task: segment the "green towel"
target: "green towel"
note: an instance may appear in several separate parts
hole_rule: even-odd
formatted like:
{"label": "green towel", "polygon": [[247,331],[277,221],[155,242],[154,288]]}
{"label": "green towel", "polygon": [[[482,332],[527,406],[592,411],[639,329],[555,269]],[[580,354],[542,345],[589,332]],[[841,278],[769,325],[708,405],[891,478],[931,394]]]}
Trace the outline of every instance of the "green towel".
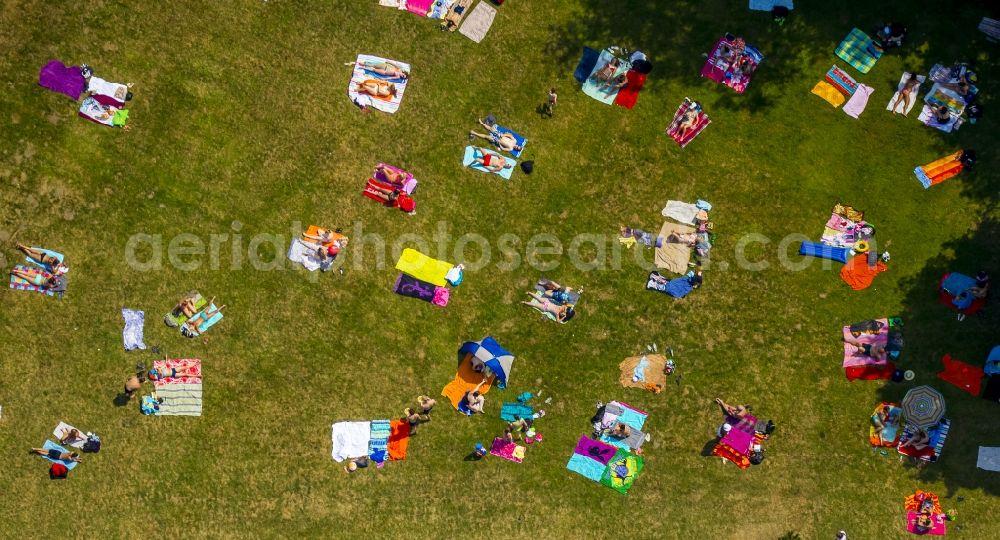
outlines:
{"label": "green towel", "polygon": [[115,126],[120,127],[125,125],[127,121],[129,110],[127,109],[118,109],[115,113],[112,119],[112,124]]}
{"label": "green towel", "polygon": [[[178,316],[174,316],[172,311],[165,316],[165,320],[169,320],[173,322],[174,327],[183,325],[190,318],[182,314]],[[196,293],[195,304],[195,314],[201,311],[207,303],[207,301],[200,293]]]}

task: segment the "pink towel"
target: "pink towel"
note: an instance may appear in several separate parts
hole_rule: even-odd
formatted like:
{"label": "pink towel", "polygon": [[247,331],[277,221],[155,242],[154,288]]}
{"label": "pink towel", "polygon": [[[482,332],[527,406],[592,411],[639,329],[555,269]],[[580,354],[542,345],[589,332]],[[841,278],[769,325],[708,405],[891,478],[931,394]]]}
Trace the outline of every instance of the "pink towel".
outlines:
{"label": "pink towel", "polygon": [[406,6],[408,11],[420,16],[427,16],[435,0],[407,0]]}
{"label": "pink towel", "polygon": [[863,84],[859,84],[854,94],[852,95],[843,108],[844,113],[856,119],[864,110],[870,97],[874,92],[874,88],[867,86]]}
{"label": "pink towel", "polygon": [[442,287],[435,287],[434,292],[433,298],[431,301],[431,303],[438,306],[443,307],[447,306],[450,298],[450,293],[448,288]]}
{"label": "pink towel", "polygon": [[[932,517],[933,521],[933,527],[925,534],[934,535],[946,535],[946,518],[945,514],[937,514]],[[907,531],[913,534],[920,534],[916,528],[916,520],[919,514],[911,511],[907,513]]]}

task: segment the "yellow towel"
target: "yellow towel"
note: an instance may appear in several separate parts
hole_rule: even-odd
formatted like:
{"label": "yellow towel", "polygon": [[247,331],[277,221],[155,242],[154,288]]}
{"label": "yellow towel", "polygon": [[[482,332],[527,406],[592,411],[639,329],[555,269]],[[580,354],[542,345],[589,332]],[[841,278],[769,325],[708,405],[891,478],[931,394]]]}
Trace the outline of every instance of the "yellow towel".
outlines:
{"label": "yellow towel", "polygon": [[844,95],[833,86],[825,81],[819,81],[810,92],[822,98],[833,106],[838,107],[844,103],[846,99]]}
{"label": "yellow towel", "polygon": [[396,265],[396,269],[418,279],[440,287],[446,287],[446,282],[445,277],[447,273],[454,265],[449,263],[437,260],[427,256],[411,248],[406,248],[402,253],[399,260]]}

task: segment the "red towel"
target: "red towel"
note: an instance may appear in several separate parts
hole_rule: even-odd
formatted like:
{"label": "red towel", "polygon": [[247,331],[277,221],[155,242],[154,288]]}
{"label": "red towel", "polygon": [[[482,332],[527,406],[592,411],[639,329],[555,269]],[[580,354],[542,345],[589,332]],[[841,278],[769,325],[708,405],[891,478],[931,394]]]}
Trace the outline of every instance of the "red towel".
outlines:
{"label": "red towel", "polygon": [[871,285],[876,275],[887,270],[887,266],[880,261],[876,263],[876,267],[869,267],[867,262],[868,254],[859,254],[850,260],[842,269],[840,273],[842,280],[855,290],[861,290],[866,288]]}
{"label": "red towel", "polygon": [[630,69],[626,74],[627,83],[625,87],[621,88],[615,100],[615,104],[624,107],[628,109],[632,109],[636,102],[639,94],[644,85],[646,79],[646,75]]}
{"label": "red towel", "polygon": [[954,385],[974,396],[978,396],[980,392],[982,379],[984,376],[984,371],[982,368],[965,363],[961,361],[952,359],[949,354],[945,354],[943,358],[944,370],[936,375],[941,379]]}
{"label": "red towel", "polygon": [[389,460],[393,461],[402,460],[406,458],[410,434],[410,423],[400,420],[393,420],[390,424],[390,435],[388,443],[388,450]]}
{"label": "red towel", "polygon": [[883,366],[870,365],[860,366],[854,366],[845,368],[845,372],[846,376],[849,381],[860,380],[871,380],[890,379],[896,369],[894,363],[888,362]]}

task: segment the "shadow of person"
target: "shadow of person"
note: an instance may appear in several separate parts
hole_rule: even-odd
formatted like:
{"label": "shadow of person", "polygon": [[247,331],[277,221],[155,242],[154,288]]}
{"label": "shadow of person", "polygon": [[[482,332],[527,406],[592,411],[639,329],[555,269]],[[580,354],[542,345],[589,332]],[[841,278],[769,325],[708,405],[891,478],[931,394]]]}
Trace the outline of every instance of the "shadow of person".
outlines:
{"label": "shadow of person", "polygon": [[699,454],[703,457],[710,457],[713,455],[712,452],[719,441],[719,438],[714,438],[707,442]]}
{"label": "shadow of person", "polygon": [[127,395],[123,393],[118,393],[113,399],[113,404],[117,407],[123,407],[129,404],[130,399]]}

